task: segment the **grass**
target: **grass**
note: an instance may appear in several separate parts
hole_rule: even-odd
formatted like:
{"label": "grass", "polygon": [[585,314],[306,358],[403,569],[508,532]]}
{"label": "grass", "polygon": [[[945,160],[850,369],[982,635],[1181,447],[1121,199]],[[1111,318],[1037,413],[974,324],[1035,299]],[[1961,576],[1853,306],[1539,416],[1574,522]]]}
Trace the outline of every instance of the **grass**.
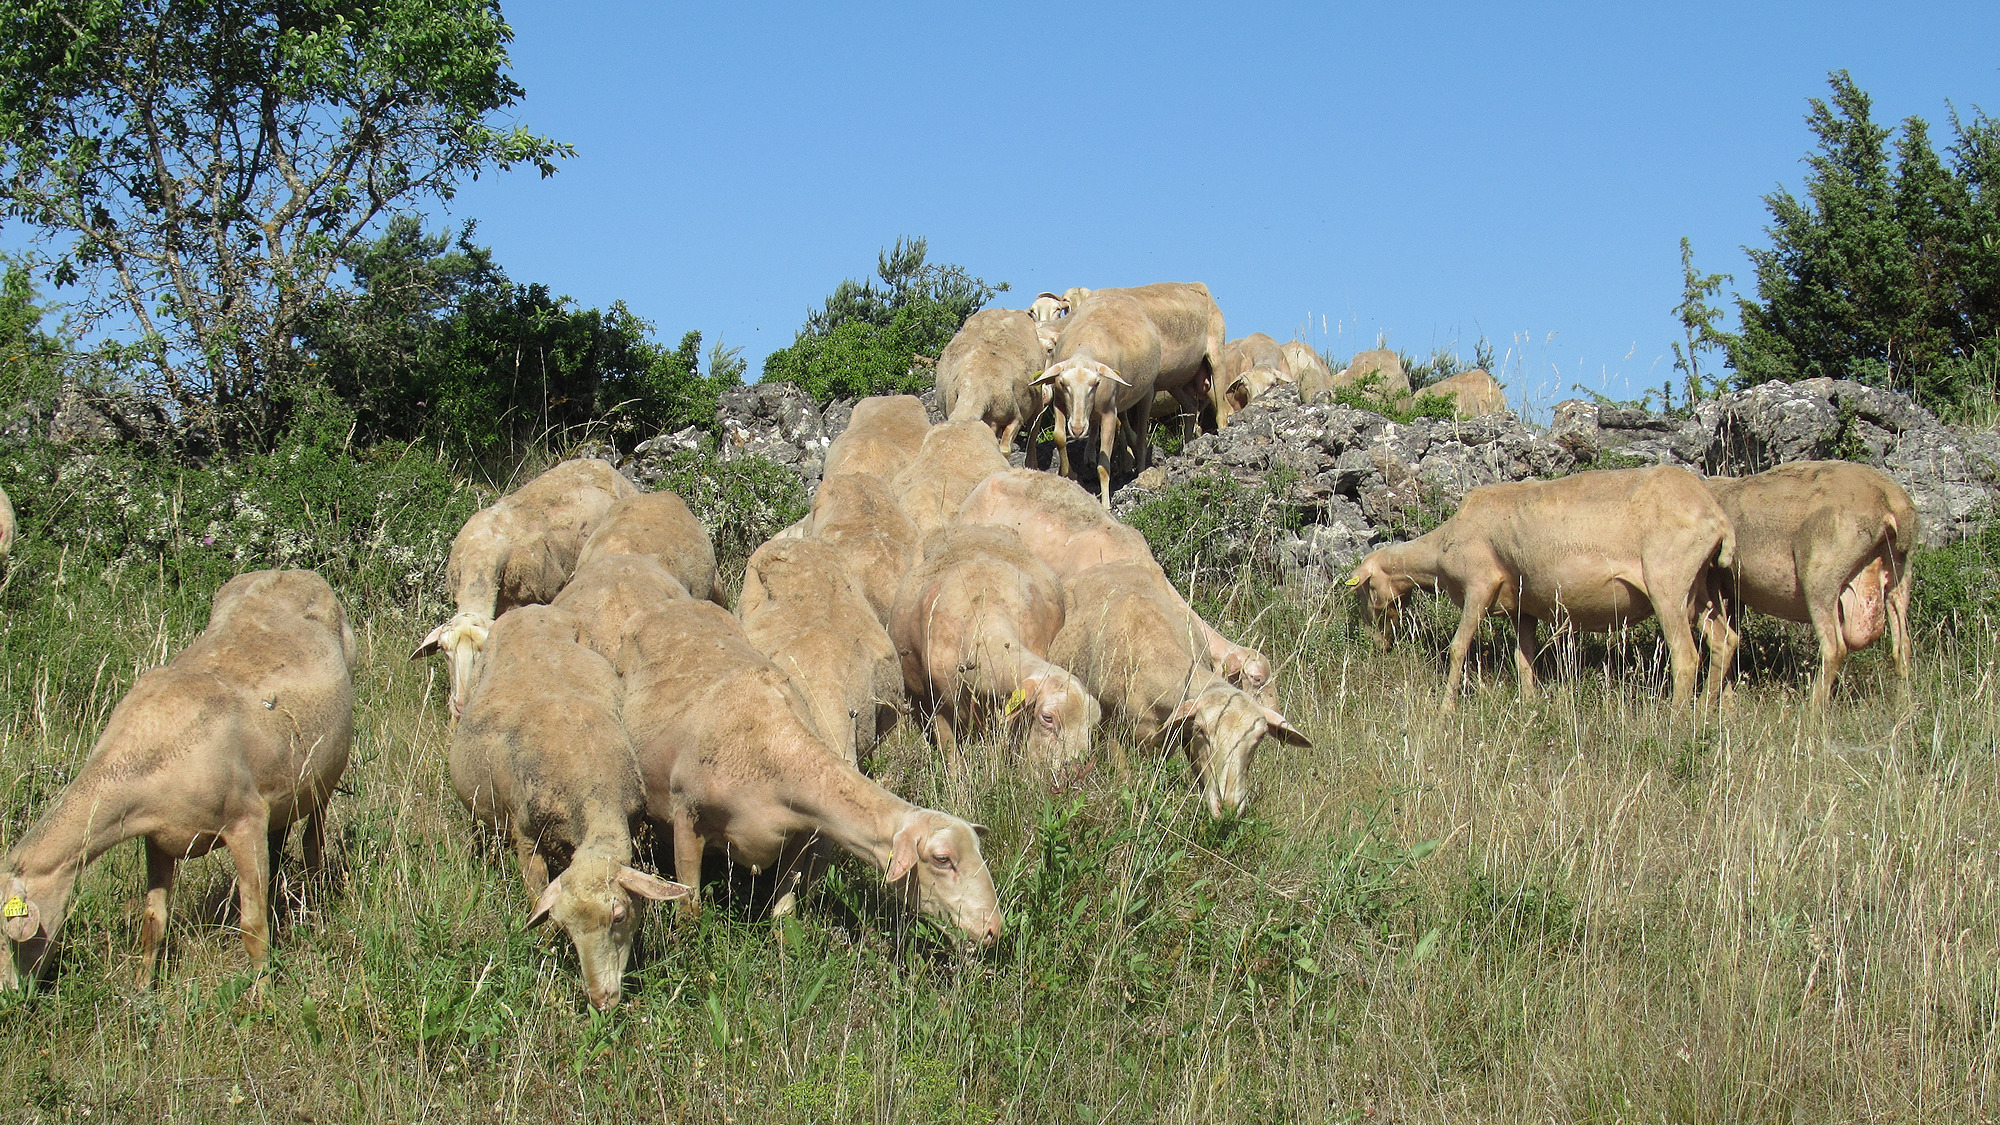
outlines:
{"label": "grass", "polygon": [[[1768,628],[1759,673],[1720,721],[1696,722],[1667,708],[1654,635],[1552,649],[1540,699],[1517,697],[1504,629],[1481,638],[1479,689],[1451,716],[1438,707],[1447,613],[1416,612],[1411,639],[1385,658],[1363,644],[1333,596],[1236,586],[1202,592],[1203,610],[1280,661],[1284,709],[1318,749],[1264,748],[1251,820],[1216,825],[1199,809],[1182,764],[1111,746],[1081,791],[1055,796],[1017,780],[996,751],[966,776],[947,777],[907,727],[877,753],[875,770],[892,789],[985,822],[1009,926],[999,949],[966,961],[895,917],[871,873],[839,866],[783,930],[725,902],[693,920],[655,912],[626,1005],[608,1016],[588,1012],[565,939],[522,927],[528,904],[511,861],[483,857],[448,783],[440,669],[404,659],[431,612],[379,611],[357,623],[362,647],[354,763],[333,815],[348,871],[323,893],[287,896],[266,998],[252,1002],[240,943],[222,915],[232,877],[221,854],[185,865],[163,978],[150,993],[129,986],[143,873],[137,843],[121,846],[84,876],[53,984],[0,1010],[0,1120],[930,1122],[1288,1121],[1981,1122],[2000,1112],[2000,687],[1991,625],[1919,636],[1913,708],[1896,707],[1884,658],[1872,651],[1855,660],[1830,716],[1808,713],[1795,630]],[[91,574],[41,592],[9,591],[0,771],[0,835],[11,841],[74,768],[134,674],[181,647],[202,623],[207,598],[131,570],[109,585]]]}

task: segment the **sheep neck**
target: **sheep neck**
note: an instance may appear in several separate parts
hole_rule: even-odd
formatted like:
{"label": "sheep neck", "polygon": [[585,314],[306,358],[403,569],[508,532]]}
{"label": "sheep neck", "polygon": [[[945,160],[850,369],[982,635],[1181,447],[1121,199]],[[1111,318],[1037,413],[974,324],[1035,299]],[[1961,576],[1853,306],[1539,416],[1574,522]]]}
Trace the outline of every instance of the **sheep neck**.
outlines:
{"label": "sheep neck", "polygon": [[29,895],[43,912],[45,929],[52,934],[66,914],[67,900],[83,869],[115,845],[144,832],[132,827],[133,803],[117,786],[106,786],[88,765],[83,774],[67,788],[0,865],[0,874],[16,874],[26,883]]}

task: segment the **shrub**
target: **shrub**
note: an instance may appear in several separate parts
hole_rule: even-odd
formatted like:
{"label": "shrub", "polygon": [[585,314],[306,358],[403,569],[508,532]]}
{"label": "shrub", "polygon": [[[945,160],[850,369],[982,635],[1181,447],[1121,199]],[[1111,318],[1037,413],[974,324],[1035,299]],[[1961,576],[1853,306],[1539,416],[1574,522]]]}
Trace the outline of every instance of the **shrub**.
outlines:
{"label": "shrub", "polygon": [[771,537],[807,514],[810,505],[803,485],[795,470],[757,456],[721,461],[712,450],[679,450],[657,465],[649,487],[671,491],[680,496],[708,530],[714,544],[720,573],[732,582],[739,578],[749,555]]}
{"label": "shrub", "polygon": [[1156,497],[1133,508],[1124,521],[1145,536],[1154,556],[1176,585],[1185,586],[1198,575],[1214,576],[1265,561],[1275,534],[1297,531],[1306,522],[1303,510],[1283,499],[1293,477],[1282,470],[1268,474],[1262,488],[1248,489],[1226,476],[1206,475],[1163,489]]}
{"label": "shrub", "polygon": [[1993,623],[1992,591],[2000,581],[2000,513],[1989,512],[1973,533],[1944,548],[1914,552],[1911,609],[1912,627],[1933,627],[1954,636],[1964,629],[1976,633],[1990,629]]}

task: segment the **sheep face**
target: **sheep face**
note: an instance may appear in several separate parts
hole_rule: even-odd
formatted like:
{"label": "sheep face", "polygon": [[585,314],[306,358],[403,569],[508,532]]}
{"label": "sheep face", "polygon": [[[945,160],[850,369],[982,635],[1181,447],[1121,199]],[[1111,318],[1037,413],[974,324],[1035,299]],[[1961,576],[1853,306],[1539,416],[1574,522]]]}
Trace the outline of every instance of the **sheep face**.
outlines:
{"label": "sheep face", "polygon": [[1276,690],[1271,667],[1267,658],[1256,650],[1233,644],[1224,655],[1218,670],[1226,680],[1254,696],[1260,704],[1269,707],[1276,707]]}
{"label": "sheep face", "polygon": [[1073,675],[1044,674],[1030,677],[1022,683],[1022,700],[1013,715],[1025,732],[1025,747],[1028,758],[1057,769],[1082,761],[1089,756],[1091,735],[1102,717],[1101,705]]}
{"label": "sheep face", "polygon": [[1363,622],[1373,637],[1379,650],[1387,654],[1393,648],[1394,632],[1400,619],[1401,605],[1414,588],[1414,582],[1406,577],[1399,577],[1387,573],[1371,559],[1364,559],[1346,579],[1346,586],[1354,591]]}
{"label": "sheep face", "polygon": [[980,850],[977,835],[984,829],[954,816],[928,809],[913,809],[907,813],[893,839],[893,853],[886,879],[893,884],[905,879],[920,912],[958,927],[974,947],[990,946],[998,940],[1003,924],[992,876]]}
{"label": "sheep face", "polygon": [[1106,403],[1116,402],[1116,388],[1102,384],[1114,383],[1129,387],[1130,383],[1109,366],[1095,361],[1072,359],[1048,368],[1034,381],[1034,385],[1051,387],[1055,401],[1060,403],[1065,417],[1064,425],[1071,440],[1081,440],[1087,436],[1094,414],[1103,408],[1097,404],[1097,396],[1104,395]]}
{"label": "sheep face", "polygon": [[441,651],[447,653],[451,710],[454,720],[461,716],[475,679],[478,661],[493,623],[492,619],[476,612],[466,611],[457,614],[447,622],[432,631],[410,658],[416,660]]}
{"label": "sheep face", "polygon": [[636,870],[604,856],[578,856],[570,867],[549,884],[530,917],[531,927],[552,917],[570,937],[576,949],[585,990],[592,1007],[607,1011],[621,1002],[623,978],[639,926],[637,898],[660,901],[687,896],[690,888]]}
{"label": "sheep face", "polygon": [[1191,770],[1213,817],[1219,819],[1246,811],[1249,797],[1248,776],[1257,748],[1267,735],[1290,744],[1310,747],[1310,743],[1278,713],[1239,689],[1219,685],[1179,705],[1162,731],[1162,737],[1182,736]]}
{"label": "sheep face", "polygon": [[0,880],[0,933],[4,933],[6,941],[5,955],[0,957],[0,989],[11,990],[28,988],[37,976],[51,947],[50,935],[39,904],[19,876],[8,876]]}

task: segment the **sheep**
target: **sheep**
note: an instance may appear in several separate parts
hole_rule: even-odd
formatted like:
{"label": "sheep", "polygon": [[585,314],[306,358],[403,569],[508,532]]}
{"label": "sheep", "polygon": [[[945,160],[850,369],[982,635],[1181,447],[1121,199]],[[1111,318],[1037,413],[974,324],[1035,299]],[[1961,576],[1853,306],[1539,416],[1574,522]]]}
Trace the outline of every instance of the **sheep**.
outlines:
{"label": "sheep", "polygon": [[649,605],[692,597],[691,592],[652,555],[605,554],[578,565],[577,573],[550,604],[572,614],[579,623],[581,642],[607,660],[614,659],[624,625],[631,616]]}
{"label": "sheep", "polygon": [[1287,361],[1292,380],[1297,386],[1302,401],[1311,401],[1314,394],[1325,392],[1331,387],[1332,373],[1322,357],[1308,344],[1294,339],[1281,345],[1280,349]]}
{"label": "sheep", "polygon": [[1044,291],[1037,294],[1027,311],[1035,322],[1052,322],[1070,312],[1069,303],[1062,297],[1052,292]]}
{"label": "sheep", "polygon": [[821,538],[767,541],[748,561],[738,609],[746,637],[761,652],[792,676],[807,700],[814,723],[828,745],[846,761],[855,763],[895,726],[901,695],[902,677],[895,646],[856,579],[849,572],[842,550]]}
{"label": "sheep", "polygon": [[1415,397],[1440,397],[1451,399],[1456,414],[1463,419],[1505,412],[1508,406],[1504,388],[1484,370],[1475,368],[1418,389]]}
{"label": "sheep", "polygon": [[35,825],[0,860],[0,924],[9,942],[8,956],[0,959],[0,986],[23,986],[37,975],[66,916],[72,890],[83,869],[111,847],[136,836],[144,838],[148,887],[140,932],[139,985],[150,985],[164,937],[176,864],[225,845],[235,865],[242,939],[254,971],[262,971],[270,958],[270,891],[288,828],[301,822],[306,866],[315,874],[325,869],[325,806],[348,763],[353,722],[355,639],[332,588],[309,570],[265,570],[238,575],[216,591],[207,628],[168,664],[142,674],[114,710],[87,762]]}
{"label": "sheep", "polygon": [[1818,638],[1822,661],[1811,692],[1814,706],[1826,706],[1845,656],[1890,633],[1892,661],[1904,691],[1909,685],[1911,647],[1907,616],[1912,572],[1908,557],[1919,536],[1919,517],[1906,491],[1889,477],[1868,466],[1843,461],[1811,461],[1786,464],[1746,478],[1710,478],[1706,484],[1736,529],[1736,567],[1721,579],[1726,597],[1777,618],[1811,623]]}
{"label": "sheep", "polygon": [[1067,309],[1067,314],[1072,315],[1078,311],[1085,300],[1093,295],[1093,290],[1082,287],[1070,287],[1063,292],[1061,299]]}
{"label": "sheep", "polygon": [[987,476],[1011,468],[986,425],[973,421],[955,421],[936,425],[925,437],[917,456],[891,481],[899,504],[922,535],[951,521],[968,494]]}
{"label": "sheep", "polygon": [[1193,777],[1213,818],[1245,812],[1249,801],[1248,775],[1256,749],[1267,735],[1300,748],[1312,746],[1281,714],[1221,677],[1196,655],[1204,644],[1188,613],[1165,593],[1150,564],[1112,561],[1083,569],[1065,588],[1065,623],[1048,650],[1049,659],[1074,673],[1110,714],[1128,720],[1141,742],[1158,745],[1182,738]]}
{"label": "sheep", "polygon": [[597,557],[622,554],[654,557],[695,598],[710,600],[727,609],[726,598],[717,581],[715,553],[707,530],[679,496],[669,491],[637,494],[617,501],[607,510],[582,547],[575,565],[578,571]]}
{"label": "sheep", "polygon": [[10,556],[17,537],[17,522],[14,510],[10,500],[4,489],[0,489],[0,565],[4,563]]}
{"label": "sheep", "polygon": [[991,428],[1002,452],[1012,449],[1017,433],[1026,425],[1029,435],[1027,457],[1029,467],[1035,467],[1038,460],[1034,429],[1047,404],[1046,393],[1033,382],[1047,365],[1049,353],[1033,319],[1018,311],[990,309],[974,313],[952,339],[938,361],[936,378],[940,404],[949,421],[981,421]]}
{"label": "sheep", "polygon": [[955,761],[961,734],[998,711],[1024,742],[1027,758],[1058,778],[1088,757],[1091,734],[1101,718],[1101,707],[1075,676],[1045,659],[1050,645],[1063,623],[1062,587],[1050,567],[1034,556],[1011,528],[950,524],[925,538],[923,560],[905,577],[896,602],[891,634],[900,657],[902,683],[910,696],[931,712],[938,749]]}
{"label": "sheep", "polygon": [[489,630],[497,617],[518,606],[547,603],[557,595],[570,577],[589,534],[617,501],[637,494],[638,490],[610,464],[597,458],[563,462],[469,519],[455,538],[445,576],[455,598],[456,615],[429,633],[410,658],[415,661],[441,651],[447,653],[452,718],[461,714]]}
{"label": "sheep", "polygon": [[899,502],[890,483],[872,474],[844,473],[825,480],[815,494],[805,533],[837,546],[883,626],[887,628],[897,589],[904,575],[919,557],[921,533]]}
{"label": "sheep", "polygon": [[1278,703],[1272,665],[1260,651],[1229,641],[1190,608],[1154,560],[1144,536],[1117,521],[1072,482],[1028,470],[1011,470],[988,478],[968,496],[956,519],[963,524],[986,524],[1013,529],[1033,553],[1054,571],[1066,587],[1081,571],[1104,562],[1127,561],[1149,566],[1163,592],[1180,607],[1204,642],[1199,650],[1210,667],[1272,708]]}
{"label": "sheep", "polygon": [[1167,283],[1128,288],[1096,290],[1089,299],[1093,302],[1110,294],[1127,295],[1140,303],[1156,328],[1162,347],[1154,388],[1172,392],[1181,404],[1189,437],[1206,407],[1220,417],[1225,387],[1221,386],[1226,335],[1224,316],[1204,283]]}
{"label": "sheep", "polygon": [[1262,332],[1225,343],[1222,376],[1222,393],[1216,397],[1218,429],[1227,424],[1230,416],[1247,405],[1275,383],[1292,381],[1289,360],[1274,339]]}
{"label": "sheep", "polygon": [[1067,442],[1087,437],[1094,422],[1097,428],[1097,472],[1103,506],[1110,508],[1110,465],[1121,422],[1126,426],[1136,467],[1144,468],[1148,450],[1150,413],[1162,352],[1162,340],[1143,304],[1132,298],[1108,291],[1096,293],[1063,331],[1050,365],[1033,383],[1051,388],[1061,474],[1066,477],[1072,473]]}
{"label": "sheep", "polygon": [[824,460],[822,479],[829,479],[840,473],[868,472],[886,479],[893,477],[914,457],[931,425],[922,402],[913,395],[865,397],[855,404],[847,427],[829,446]]}
{"label": "sheep", "polygon": [[641,920],[633,898],[665,901],[688,896],[691,888],[633,868],[634,835],[644,822],[645,797],[636,759],[619,719],[619,682],[610,662],[581,643],[580,620],[565,609],[535,605],[503,616],[492,628],[481,675],[451,740],[450,771],[455,793],[482,827],[506,837],[516,854],[530,901],[529,926],[554,918],[575,944],[586,995],[594,1009],[609,1010],[621,1001],[622,981]]}
{"label": "sheep", "polygon": [[1670,654],[1675,707],[1690,703],[1699,672],[1693,629],[1698,622],[1710,647],[1709,691],[1718,691],[1737,636],[1713,597],[1712,570],[1734,565],[1736,536],[1729,518],[1699,477],[1674,465],[1643,469],[1594,471],[1554,480],[1493,484],[1472,489],[1452,518],[1419,539],[1380,548],[1361,561],[1346,579],[1380,648],[1389,650],[1400,604],[1416,587],[1444,591],[1463,611],[1451,649],[1444,708],[1455,708],[1466,656],[1481,621],[1490,611],[1505,614],[1517,622],[1516,662],[1523,697],[1533,696],[1538,623],[1547,620],[1559,631],[1603,632],[1658,614]]}
{"label": "sheep", "polygon": [[[712,844],[755,871],[796,860],[811,840],[824,839],[882,870],[889,884],[900,884],[921,911],[957,926],[974,944],[990,945],[999,939],[1003,921],[991,875],[978,845],[980,827],[948,814],[911,805],[860,773],[821,739],[793,679],[752,646],[734,617],[708,604],[688,600],[646,610],[628,624],[617,665],[624,689],[623,714],[645,779],[649,819],[670,829],[679,881],[698,888],[703,851]],[[685,901],[698,909],[699,892]]]}

